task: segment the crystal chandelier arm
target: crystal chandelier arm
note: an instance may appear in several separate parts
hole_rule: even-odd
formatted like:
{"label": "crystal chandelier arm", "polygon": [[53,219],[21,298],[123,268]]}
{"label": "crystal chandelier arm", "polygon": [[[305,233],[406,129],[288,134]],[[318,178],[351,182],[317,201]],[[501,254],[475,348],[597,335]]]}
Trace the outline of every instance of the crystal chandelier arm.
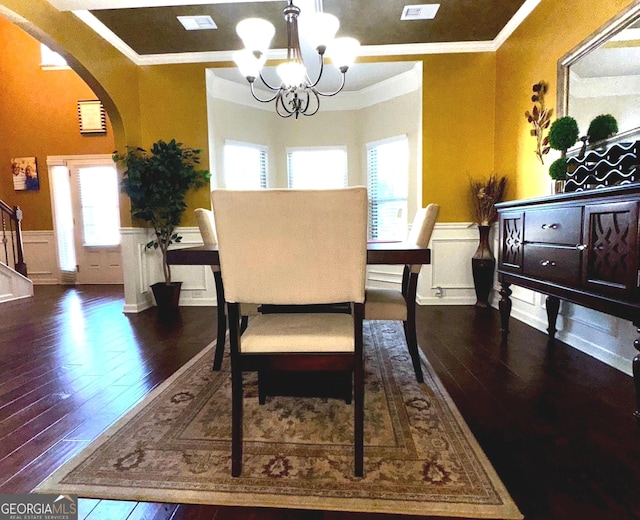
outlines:
{"label": "crystal chandelier arm", "polygon": [[310,103],[310,98],[309,94],[307,94],[307,103],[305,109],[306,110],[302,113],[306,116],[310,116],[315,115],[318,111],[320,107],[320,102],[319,95],[320,93],[315,89],[308,89],[310,90],[308,92],[312,92],[315,97],[315,101],[316,105],[315,110],[309,113],[307,113],[307,109]]}
{"label": "crystal chandelier arm", "polygon": [[278,90],[273,96],[268,99],[262,99],[257,96],[255,90],[254,85],[254,81],[249,81],[250,85],[250,88],[252,96],[258,101],[262,103],[268,103],[274,100],[280,95],[280,91]]}
{"label": "crystal chandelier arm", "polygon": [[275,104],[275,108],[276,112],[279,116],[284,118],[288,118],[296,114],[296,111],[290,111],[286,106],[283,97],[283,91],[280,91],[276,96],[277,98]]}
{"label": "crystal chandelier arm", "polygon": [[313,87],[312,86],[312,91],[318,95],[321,96],[325,97],[329,97],[334,96],[340,92],[341,92],[345,84],[346,74],[346,69],[345,71],[341,71],[342,75],[341,85],[340,85],[338,89],[333,92],[328,93],[324,93],[320,91]]}
{"label": "crystal chandelier arm", "polygon": [[260,69],[259,76],[264,85],[268,88],[273,91],[280,91],[281,89],[281,87],[275,87],[271,85],[271,84],[267,82],[262,73],[262,69],[261,71]]}
{"label": "crystal chandelier arm", "polygon": [[324,52],[320,52],[318,53],[319,59],[319,63],[320,67],[318,75],[314,83],[310,85],[309,84],[310,88],[315,88],[319,82],[323,74],[324,68]]}

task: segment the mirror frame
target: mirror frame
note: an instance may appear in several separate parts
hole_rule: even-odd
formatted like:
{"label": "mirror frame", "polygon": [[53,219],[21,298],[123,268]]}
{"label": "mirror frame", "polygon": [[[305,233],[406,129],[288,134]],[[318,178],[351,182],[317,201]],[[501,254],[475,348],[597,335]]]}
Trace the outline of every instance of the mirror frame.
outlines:
{"label": "mirror frame", "polygon": [[[640,17],[640,2],[635,2],[610,20],[558,60],[557,65],[557,118],[567,115],[569,100],[569,71],[571,65],[604,43],[617,33]],[[640,126],[617,134],[607,141],[612,142],[622,140],[640,134]]]}

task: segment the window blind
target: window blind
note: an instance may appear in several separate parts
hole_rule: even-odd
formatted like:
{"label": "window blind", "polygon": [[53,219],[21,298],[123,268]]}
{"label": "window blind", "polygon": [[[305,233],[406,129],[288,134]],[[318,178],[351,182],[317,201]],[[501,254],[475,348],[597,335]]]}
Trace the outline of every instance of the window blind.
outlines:
{"label": "window blind", "polygon": [[225,186],[230,189],[263,189],[267,187],[267,147],[248,143],[227,141],[224,146],[224,170]]}
{"label": "window blind", "polygon": [[347,152],[346,147],[317,147],[311,148],[287,149],[287,159],[288,187],[296,189],[330,189],[348,187]]}
{"label": "window blind", "polygon": [[367,144],[367,176],[369,199],[369,239],[376,240],[405,240],[407,233],[408,168],[408,141],[406,135],[386,140],[374,142]]}

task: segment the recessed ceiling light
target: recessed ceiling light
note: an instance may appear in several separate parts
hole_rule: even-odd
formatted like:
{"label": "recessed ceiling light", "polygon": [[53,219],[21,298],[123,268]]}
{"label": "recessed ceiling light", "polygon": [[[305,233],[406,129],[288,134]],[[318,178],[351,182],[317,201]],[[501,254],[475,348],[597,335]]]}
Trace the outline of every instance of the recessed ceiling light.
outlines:
{"label": "recessed ceiling light", "polygon": [[209,15],[200,15],[196,16],[177,16],[178,19],[183,26],[187,30],[204,30],[217,29],[217,26],[213,20]]}
{"label": "recessed ceiling light", "polygon": [[441,4],[421,4],[419,5],[409,5],[404,7],[401,17],[401,20],[419,20],[434,19],[437,12]]}

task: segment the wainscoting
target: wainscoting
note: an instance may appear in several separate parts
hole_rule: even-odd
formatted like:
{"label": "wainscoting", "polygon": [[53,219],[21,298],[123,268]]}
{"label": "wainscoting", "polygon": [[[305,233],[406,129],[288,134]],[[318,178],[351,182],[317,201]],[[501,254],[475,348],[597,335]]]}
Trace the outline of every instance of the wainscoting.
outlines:
{"label": "wainscoting", "polygon": [[[417,299],[419,304],[467,305],[475,303],[475,297],[470,259],[477,246],[478,235],[476,227],[464,224],[437,224],[432,237],[432,264],[423,267],[419,280]],[[152,306],[151,284],[162,279],[160,264],[160,255],[158,251],[145,250],[144,244],[152,238],[148,230],[136,228],[122,229],[122,243],[125,273],[125,312],[138,312]],[[183,282],[180,305],[187,306],[216,305],[215,286],[209,266],[171,266],[172,278]],[[369,266],[368,271],[369,285],[379,287],[398,287],[401,282],[401,268],[396,266]],[[201,245],[200,233],[196,227],[184,227],[178,231],[183,236],[182,247]]]}
{"label": "wainscoting", "polygon": [[24,260],[27,264],[28,278],[36,285],[54,285],[60,283],[60,279],[59,270],[57,266],[56,245],[54,231],[22,231]]}
{"label": "wainscoting", "polygon": [[[436,225],[431,240],[432,264],[422,268],[417,291],[417,300],[420,305],[471,305],[476,302],[470,260],[477,246],[478,234],[476,227],[465,223],[445,223]],[[633,344],[636,334],[633,324],[582,307],[562,302],[558,322],[557,338],[627,374],[631,375],[631,361],[636,353]],[[152,237],[150,230],[137,228],[123,228],[121,232],[125,283],[125,313],[138,313],[154,305],[150,285],[162,279],[159,251],[146,250],[144,246]],[[31,280],[37,285],[60,283],[55,254],[56,250],[53,231],[24,232],[25,254]],[[180,305],[185,306],[216,306],[215,286],[209,266],[172,266],[172,278],[183,282]],[[513,318],[546,332],[547,324],[544,295],[513,286]],[[401,268],[389,266],[370,266],[368,273],[369,285],[381,287],[397,287],[401,279]],[[185,227],[178,230],[183,237],[182,247],[201,245],[200,233],[196,227]],[[499,287],[496,282],[491,298],[492,305],[497,308]],[[494,252],[497,256],[497,239],[495,229],[493,235]]]}

